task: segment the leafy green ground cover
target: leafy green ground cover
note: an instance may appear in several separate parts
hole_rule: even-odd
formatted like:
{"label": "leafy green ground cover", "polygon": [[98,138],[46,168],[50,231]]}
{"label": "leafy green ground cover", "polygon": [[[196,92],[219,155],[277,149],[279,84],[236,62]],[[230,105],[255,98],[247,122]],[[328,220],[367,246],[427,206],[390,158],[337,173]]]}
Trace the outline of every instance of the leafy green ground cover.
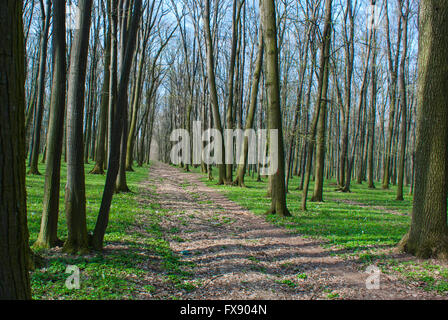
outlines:
{"label": "leafy green ground cover", "polygon": [[[116,194],[112,202],[109,225],[105,238],[105,244],[109,246],[102,252],[92,252],[85,256],[75,256],[62,254],[59,249],[37,251],[43,258],[43,264],[31,273],[32,294],[34,299],[137,299],[141,292],[150,293],[156,291],[158,284],[141,282],[150,271],[146,270],[140,266],[148,262],[148,256],[154,256],[159,257],[164,281],[181,289],[188,284],[187,280],[190,275],[182,270],[183,264],[177,256],[171,252],[168,241],[164,240],[161,219],[167,212],[160,209],[156,203],[146,205],[138,201],[138,197],[144,191],[140,185],[148,176],[148,167],[139,168],[135,167],[135,172],[128,172],[127,177],[128,185],[133,192]],[[28,221],[31,246],[37,238],[40,226],[44,180],[43,176],[27,176],[28,212]],[[105,180],[105,176],[88,174],[94,165],[86,165],[87,222],[89,231],[93,230],[100,205]],[[61,240],[65,240],[67,232],[64,213],[64,188],[66,180],[66,169],[64,164],[62,168],[60,210],[58,234]],[[65,272],[68,265],[78,266],[80,273],[80,289],[68,289],[64,283],[71,274]],[[44,173],[45,169],[42,164],[39,172]],[[141,223],[143,217],[146,223]],[[140,231],[143,224],[144,230]]]}

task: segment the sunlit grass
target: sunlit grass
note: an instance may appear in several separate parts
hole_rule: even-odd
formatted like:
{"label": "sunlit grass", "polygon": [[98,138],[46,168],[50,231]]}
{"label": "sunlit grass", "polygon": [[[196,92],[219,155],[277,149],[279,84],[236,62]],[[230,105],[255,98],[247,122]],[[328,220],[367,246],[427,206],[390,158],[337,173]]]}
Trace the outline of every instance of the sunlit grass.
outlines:
{"label": "sunlit grass", "polygon": [[[141,291],[151,293],[157,289],[157,284],[141,283],[148,271],[141,268],[141,264],[148,262],[148,254],[159,256],[162,269],[167,280],[174,276],[176,285],[182,285],[187,275],[181,270],[182,262],[171,250],[168,242],[164,240],[161,224],[161,218],[165,212],[159,209],[159,205],[155,203],[143,205],[136,200],[142,191],[139,183],[147,179],[149,166],[141,168],[134,167],[135,172],[127,172],[127,183],[133,193],[125,193],[115,194],[112,203],[108,228],[105,237],[105,245],[113,245],[113,249],[108,249],[103,252],[93,252],[84,256],[76,256],[61,254],[59,250],[53,251],[41,250],[37,252],[44,258],[44,265],[39,267],[31,273],[32,294],[34,299],[136,299]],[[34,176],[28,175],[27,180],[28,223],[30,235],[30,246],[37,238],[40,226],[44,185],[44,176]],[[100,205],[106,176],[87,174],[93,167],[93,163],[85,167],[86,176],[87,222],[89,232],[93,231]],[[64,211],[64,189],[66,181],[66,167],[63,163],[61,171],[62,176],[61,181],[60,208],[58,235],[63,241],[67,236]],[[68,265],[76,265],[80,270],[80,289],[68,289],[65,283],[70,274],[65,272]],[[145,225],[144,234],[132,227]],[[45,166],[41,164],[39,168],[40,172],[44,174]],[[146,224],[140,221],[144,214]]]}

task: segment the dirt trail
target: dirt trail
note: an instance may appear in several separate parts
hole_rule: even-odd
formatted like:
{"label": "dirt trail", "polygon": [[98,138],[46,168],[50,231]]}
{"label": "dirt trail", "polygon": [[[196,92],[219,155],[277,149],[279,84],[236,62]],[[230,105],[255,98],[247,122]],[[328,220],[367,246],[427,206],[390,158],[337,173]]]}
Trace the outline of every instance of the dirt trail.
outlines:
{"label": "dirt trail", "polygon": [[156,162],[151,166],[148,184],[156,186],[156,193],[152,192],[149,201],[159,203],[162,208],[170,210],[173,214],[167,215],[163,224],[164,229],[173,231],[168,238],[173,251],[194,264],[192,271],[199,283],[198,288],[190,292],[177,293],[180,299],[322,299],[334,298],[353,299],[433,299],[439,296],[414,288],[409,288],[392,276],[388,275],[380,275],[380,290],[366,290],[366,280],[369,275],[363,270],[358,270],[355,263],[333,256],[331,249],[322,248],[318,241],[306,239],[270,224],[261,217],[253,214],[228,199],[217,190],[206,186],[200,179],[200,174],[189,173],[161,163]]}

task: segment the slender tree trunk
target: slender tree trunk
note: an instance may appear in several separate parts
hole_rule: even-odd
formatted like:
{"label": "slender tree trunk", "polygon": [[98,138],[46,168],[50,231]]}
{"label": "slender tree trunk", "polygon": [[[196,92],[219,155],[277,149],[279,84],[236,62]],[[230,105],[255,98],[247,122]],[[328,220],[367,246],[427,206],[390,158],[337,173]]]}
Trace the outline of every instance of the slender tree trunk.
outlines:
{"label": "slender tree trunk", "polygon": [[43,208],[40,232],[37,241],[34,246],[38,247],[49,248],[59,245],[57,234],[57,227],[59,211],[60,181],[60,173],[62,150],[62,144],[65,112],[66,90],[66,56],[65,27],[66,1],[53,1],[54,20],[53,39],[54,57],[53,84],[51,97],[49,127],[47,143],[47,156],[45,178],[44,197]]}
{"label": "slender tree trunk", "polygon": [[141,93],[144,79],[145,65],[145,46],[143,46],[138,68],[137,76],[135,86],[135,90],[132,109],[131,120],[129,131],[127,138],[126,163],[126,171],[133,171],[132,165],[133,163],[133,154],[137,121],[138,114],[140,102]]}
{"label": "slender tree trunk", "polygon": [[[33,135],[30,165],[29,174],[33,174],[40,175],[38,168],[38,161],[40,148],[41,132],[41,127],[44,110],[45,98],[45,82],[47,61],[48,34],[49,34],[51,11],[51,0],[47,0],[46,5],[46,15],[43,16],[43,20],[40,50],[41,49],[39,67],[39,73],[37,81],[37,92],[36,109],[34,121]],[[42,12],[44,9],[42,6]]]}
{"label": "slender tree trunk", "polygon": [[[237,45],[239,37],[237,32],[238,24],[240,20],[241,12],[241,8],[244,1],[237,0],[233,0],[232,30],[232,40],[230,61],[228,74],[228,78],[227,91],[228,89],[227,98],[226,123],[227,129],[233,130],[234,125],[234,121],[233,112],[235,107],[234,104],[234,88],[235,68],[235,64],[237,52]],[[229,162],[226,166],[226,183],[231,183],[233,180],[233,165]],[[230,137],[226,137],[227,144],[225,148],[226,148],[227,152],[232,153],[233,147],[233,139],[231,135]]]}
{"label": "slender tree trunk", "polygon": [[307,28],[305,43],[305,48],[304,50],[305,56],[301,64],[299,74],[299,83],[297,92],[297,96],[296,109],[294,113],[294,117],[292,130],[292,134],[287,156],[288,162],[286,174],[286,191],[288,191],[288,187],[290,175],[293,159],[292,159],[295,146],[298,141],[298,130],[299,118],[301,114],[302,104],[302,96],[305,76],[308,60],[308,53],[311,31],[312,26],[310,24]]}
{"label": "slender tree trunk", "polygon": [[407,133],[407,98],[405,78],[407,51],[408,25],[408,2],[406,1],[407,5],[403,5],[407,8],[402,8],[401,10],[405,9],[407,11],[403,15],[403,50],[400,65],[399,88],[401,111],[400,145],[398,169],[397,194],[396,200],[404,201],[403,194],[403,185],[405,166],[406,147]]}
{"label": "slender tree trunk", "polygon": [[354,55],[354,17],[351,0],[347,0],[346,19],[348,16],[350,23],[349,28],[350,32],[349,34],[344,30],[344,40],[346,72],[345,81],[345,106],[342,112],[343,117],[342,132],[342,139],[339,169],[339,185],[343,188],[345,185],[345,173],[347,164],[348,156],[349,129],[351,106],[352,86]]}
{"label": "slender tree trunk", "polygon": [[[376,30],[372,29],[372,34],[371,49],[372,53],[371,55],[372,59],[371,66],[371,77],[370,81],[371,87],[370,111],[369,122],[369,129],[368,152],[368,188],[375,188],[374,181],[374,149],[375,137],[376,115],[376,65]],[[374,6],[374,0],[370,3]]]}
{"label": "slender tree trunk", "polygon": [[332,7],[332,0],[326,0],[325,9],[325,22],[323,35],[321,49],[318,89],[318,98],[316,103],[315,112],[311,128],[309,145],[308,150],[308,157],[306,167],[302,197],[301,209],[306,211],[306,204],[309,185],[310,180],[312,159],[314,150],[315,141],[314,141],[322,107],[326,107],[326,94],[328,86],[328,80],[329,64],[331,40]]}
{"label": "slender tree trunk", "polygon": [[99,250],[103,249],[103,242],[109,219],[109,214],[119,168],[120,156],[120,140],[123,132],[122,127],[123,123],[122,118],[127,106],[127,96],[126,92],[128,87],[131,67],[136,45],[137,32],[141,14],[142,0],[134,0],[134,6],[131,24],[127,41],[124,59],[122,63],[117,102],[117,107],[114,116],[114,123],[108,170],[101,204],[92,239],[92,244],[94,249]]}
{"label": "slender tree trunk", "polygon": [[100,16],[98,14],[98,21],[94,28],[95,32],[93,36],[94,40],[92,48],[92,52],[91,56],[89,80],[88,101],[84,134],[84,160],[85,164],[88,164],[89,156],[92,134],[92,129],[96,104],[95,100],[96,92],[96,80],[97,58],[97,47],[99,27],[99,20]]}
{"label": "slender tree trunk", "polygon": [[[260,81],[261,71],[263,64],[264,46],[264,42],[262,36],[262,31],[260,26],[259,31],[259,45],[255,68],[252,80],[251,96],[250,97],[249,108],[246,120],[246,124],[245,129],[247,130],[252,129],[254,124],[257,101],[258,94]],[[248,137],[245,135],[243,149],[241,156],[241,160],[237,170],[236,179],[234,183],[241,187],[244,187],[244,178],[247,165],[249,145],[248,144]]]}
{"label": "slender tree trunk", "polygon": [[402,22],[401,19],[401,15],[399,16],[398,29],[397,45],[395,59],[392,58],[392,47],[390,39],[390,32],[388,10],[388,3],[386,0],[385,15],[386,29],[387,53],[389,65],[390,83],[389,87],[390,101],[390,107],[387,140],[386,145],[384,166],[382,186],[383,189],[389,189],[390,176],[391,154],[392,141],[394,132],[394,127],[396,104],[397,71],[398,58],[400,50],[401,26]]}
{"label": "slender tree trunk", "polygon": [[218,165],[219,177],[218,185],[219,183],[221,185],[225,183],[226,179],[225,155],[225,151],[223,131],[221,123],[216,85],[215,71],[214,52],[211,33],[210,28],[210,0],[205,0],[204,21],[205,36],[206,40],[207,54],[207,72],[210,95],[211,105],[213,114],[214,126],[221,134],[222,140],[217,142],[220,144],[216,147],[221,149],[221,153]]}
{"label": "slender tree trunk", "polygon": [[112,136],[113,136],[115,112],[117,100],[118,68],[118,9],[116,1],[111,1],[110,19],[111,27],[111,51],[110,74],[109,95],[108,118],[108,137],[107,146],[108,144],[107,163],[111,162],[110,161],[110,153],[112,149]]}
{"label": "slender tree trunk", "polygon": [[126,174],[126,155],[127,151],[128,123],[128,103],[126,98],[126,107],[122,115],[122,133],[120,147],[120,161],[118,174],[116,183],[116,187],[115,191],[118,193],[123,192],[131,192],[127,185]]}
{"label": "slender tree trunk", "polygon": [[[269,148],[273,148],[273,144],[277,144],[278,150],[277,160],[278,164],[277,171],[271,176],[272,188],[271,197],[272,201],[269,213],[276,214],[280,216],[291,216],[286,204],[285,172],[284,149],[280,98],[279,75],[277,36],[276,13],[274,0],[262,0],[260,14],[262,21],[263,38],[265,42],[266,50],[266,85],[268,93],[268,118],[269,130],[277,130],[278,136],[277,140],[270,139],[269,144]],[[271,166],[273,160],[271,158]]]}
{"label": "slender tree trunk", "polygon": [[111,31],[110,26],[108,28],[105,48],[104,65],[104,74],[103,85],[101,91],[100,113],[98,121],[98,137],[96,146],[95,157],[95,166],[90,173],[93,174],[105,174],[104,169],[106,157],[106,136],[108,112],[109,100],[110,75],[111,47]]}
{"label": "slender tree trunk", "polygon": [[82,254],[88,252],[88,240],[86,220],[85,174],[84,170],[83,141],[83,120],[85,85],[87,59],[92,7],[92,0],[80,0],[78,4],[80,17],[79,18],[72,45],[69,75],[68,95],[67,100],[67,181],[65,193],[65,205],[68,233],[68,237],[64,245],[63,252],[72,253],[80,252]]}

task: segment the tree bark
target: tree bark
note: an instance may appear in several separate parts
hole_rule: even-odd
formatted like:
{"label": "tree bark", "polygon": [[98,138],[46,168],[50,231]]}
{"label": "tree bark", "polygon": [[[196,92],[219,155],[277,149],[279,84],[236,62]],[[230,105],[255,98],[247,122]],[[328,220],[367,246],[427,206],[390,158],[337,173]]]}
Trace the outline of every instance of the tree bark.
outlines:
{"label": "tree bark", "polygon": [[301,209],[305,211],[306,207],[307,197],[311,172],[311,168],[313,153],[314,152],[315,138],[321,110],[324,104],[326,105],[326,93],[328,86],[329,59],[330,57],[331,32],[332,14],[332,0],[326,0],[325,9],[325,22],[321,47],[320,66],[318,82],[318,92],[317,90],[318,97],[315,108],[315,112],[312,124],[311,126],[310,139],[308,146],[308,157],[306,167],[302,196]]}
{"label": "tree bark", "polygon": [[[259,45],[258,52],[255,69],[253,74],[252,83],[251,93],[248,113],[247,115],[245,129],[248,130],[253,128],[255,116],[261,74],[261,70],[263,65],[264,45],[264,42],[262,38],[262,31],[260,25],[259,32]],[[246,170],[248,158],[248,151],[249,147],[248,142],[248,137],[244,138],[243,150],[241,156],[241,160],[237,170],[236,178],[234,182],[237,186],[243,187],[245,186],[244,182],[244,178]]]}
{"label": "tree bark", "polygon": [[385,154],[384,167],[382,186],[383,189],[389,189],[390,176],[391,154],[392,142],[394,130],[395,113],[396,107],[396,98],[397,76],[398,58],[400,50],[401,36],[402,35],[401,28],[402,23],[401,16],[399,14],[397,45],[395,58],[393,60],[392,53],[392,47],[390,39],[390,33],[388,9],[388,3],[386,0],[385,5],[385,14],[386,30],[387,52],[389,69],[390,81],[389,89],[390,101],[390,107],[388,127],[388,131]]}
{"label": "tree bark", "polygon": [[221,159],[219,159],[221,163],[217,163],[219,174],[219,179],[218,184],[221,185],[225,183],[226,179],[225,154],[225,149],[223,132],[219,110],[218,98],[217,94],[215,72],[214,52],[211,33],[210,28],[210,0],[205,0],[204,15],[203,19],[204,21],[204,26],[206,43],[207,53],[207,73],[210,95],[211,104],[215,129],[221,133],[222,140],[218,142],[221,149]]}
{"label": "tree bark", "polygon": [[95,154],[95,166],[90,173],[93,174],[105,174],[104,169],[106,157],[106,136],[108,112],[109,100],[110,74],[111,50],[111,30],[109,25],[106,35],[107,35],[105,47],[104,64],[104,76],[103,85],[101,91],[100,113],[98,121],[98,137]]}
{"label": "tree bark", "polygon": [[400,242],[399,247],[406,252],[421,258],[435,258],[448,259],[447,200],[448,190],[448,117],[447,100],[448,84],[446,77],[448,70],[448,18],[448,3],[443,0],[420,0],[419,23],[418,89],[417,134],[415,164],[415,190],[410,230]]}
{"label": "tree bark", "polygon": [[63,247],[63,251],[69,253],[78,253],[85,254],[88,250],[88,240],[86,220],[85,174],[84,169],[83,120],[86,71],[92,6],[92,0],[80,0],[78,6],[80,15],[76,31],[75,32],[71,52],[67,104],[67,181],[65,193],[65,207],[68,233],[68,237]]}
{"label": "tree bark", "polygon": [[60,182],[60,172],[65,111],[66,91],[66,49],[65,30],[66,1],[53,1],[53,39],[54,57],[53,82],[51,97],[49,126],[47,140],[47,155],[45,179],[43,209],[40,232],[34,247],[50,248],[59,245],[57,234],[57,229],[59,210]]}
{"label": "tree bark", "polygon": [[114,115],[114,126],[112,132],[111,146],[108,169],[102,200],[93,235],[92,242],[93,248],[100,251],[103,247],[104,236],[108,225],[110,208],[115,188],[115,184],[118,173],[120,158],[120,141],[123,131],[122,129],[123,123],[122,119],[127,106],[127,96],[126,92],[128,87],[131,67],[136,45],[137,32],[141,14],[142,0],[135,0],[133,12],[126,47],[124,51],[125,55],[122,61],[121,73],[118,93],[116,111]]}
{"label": "tree bark", "polygon": [[[408,29],[408,9],[409,4],[407,1],[404,9],[404,6],[402,6],[401,10],[405,9],[406,12],[402,14],[403,22],[403,38],[402,36],[403,44],[403,50],[400,65],[399,88],[401,111],[401,118],[400,141],[400,147],[398,165],[398,170],[397,193],[396,200],[400,201],[404,200],[403,195],[403,185],[405,166],[406,147],[407,133],[407,98],[405,78],[407,53]],[[403,0],[399,1],[402,2]]]}
{"label": "tree bark", "polygon": [[26,173],[25,160],[25,93],[24,89],[25,81],[25,56],[22,14],[22,2],[14,0],[2,0],[0,4],[0,52],[0,119],[0,239],[0,300],[25,299],[31,299],[30,280],[27,263],[29,256],[26,195],[25,177]]}
{"label": "tree bark", "polygon": [[278,130],[278,140],[274,141],[270,138],[269,145],[270,149],[274,143],[277,143],[278,149],[278,167],[276,173],[270,176],[272,180],[271,207],[268,213],[275,214],[286,217],[291,215],[287,208],[286,201],[285,174],[284,148],[280,99],[279,75],[277,35],[276,13],[274,0],[263,0],[260,7],[261,12],[260,14],[262,21],[263,38],[265,42],[266,52],[266,85],[268,93],[268,120],[269,130]]}
{"label": "tree bark", "polygon": [[44,11],[44,7],[41,8],[43,16],[40,51],[39,74],[37,80],[37,91],[36,108],[34,116],[34,122],[32,146],[31,152],[30,167],[28,174],[40,175],[38,168],[38,161],[40,149],[41,131],[41,127],[44,109],[45,97],[45,82],[47,61],[48,34],[49,34],[51,11],[51,0],[47,0],[45,12]]}

